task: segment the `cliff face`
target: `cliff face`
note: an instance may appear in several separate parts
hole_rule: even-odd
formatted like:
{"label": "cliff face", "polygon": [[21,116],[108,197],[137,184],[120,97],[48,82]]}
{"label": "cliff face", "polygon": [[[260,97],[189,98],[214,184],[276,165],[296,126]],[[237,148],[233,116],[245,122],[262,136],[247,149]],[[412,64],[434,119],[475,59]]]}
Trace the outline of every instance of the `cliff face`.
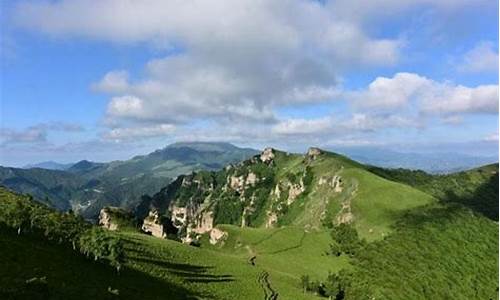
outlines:
{"label": "cliff face", "polygon": [[118,224],[114,222],[113,222],[111,214],[109,208],[104,208],[100,211],[98,224],[103,227],[109,230],[111,230],[113,231],[118,229]]}
{"label": "cliff face", "polygon": [[167,236],[167,232],[165,229],[165,225],[160,221],[160,217],[158,211],[154,210],[156,211],[150,211],[149,215],[145,218],[143,222],[142,229],[145,233],[151,234],[153,236],[161,238],[165,238]]}
{"label": "cliff face", "polygon": [[[180,177],[160,192],[143,203],[142,207],[148,207],[149,211],[165,217],[176,228],[179,238],[188,243],[195,241],[203,234],[210,233],[220,239],[224,235],[219,232],[215,233],[214,227],[218,224],[231,224],[239,226],[264,227],[273,227],[293,223],[299,210],[304,210],[304,199],[313,191],[313,185],[318,185],[312,166],[320,161],[323,152],[316,148],[312,148],[304,155],[290,154],[267,147],[262,153],[236,165],[230,165],[219,171],[201,171]],[[320,184],[327,186],[335,193],[341,192],[340,175],[332,175],[326,178],[321,177]]]}
{"label": "cliff face", "polygon": [[121,208],[115,207],[105,207],[100,210],[98,224],[103,227],[109,230],[115,230],[122,229],[125,227],[135,227],[136,222],[133,214],[132,213]]}

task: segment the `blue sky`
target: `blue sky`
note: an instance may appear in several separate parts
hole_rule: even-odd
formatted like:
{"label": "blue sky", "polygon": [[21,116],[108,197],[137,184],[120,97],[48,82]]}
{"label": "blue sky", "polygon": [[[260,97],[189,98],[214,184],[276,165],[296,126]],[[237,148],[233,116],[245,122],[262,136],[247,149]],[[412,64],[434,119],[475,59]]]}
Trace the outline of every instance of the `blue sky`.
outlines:
{"label": "blue sky", "polygon": [[334,148],[338,146],[373,146],[415,151],[426,148],[482,155],[497,155],[498,148],[498,1],[470,0],[294,1],[169,1],[67,0],[63,1],[2,1],[1,18],[1,48],[0,164],[18,166],[45,160],[68,162],[84,159],[105,161],[126,158],[162,147],[171,142],[197,140],[226,141],[241,145],[261,148],[270,145],[298,152],[312,145]]}

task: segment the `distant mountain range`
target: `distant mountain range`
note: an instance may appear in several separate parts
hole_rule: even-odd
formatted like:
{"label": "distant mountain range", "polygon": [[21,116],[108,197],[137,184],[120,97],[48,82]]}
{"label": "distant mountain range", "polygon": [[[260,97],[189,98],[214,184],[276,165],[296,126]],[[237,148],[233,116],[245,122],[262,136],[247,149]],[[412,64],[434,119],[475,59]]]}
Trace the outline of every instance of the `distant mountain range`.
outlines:
{"label": "distant mountain range", "polygon": [[466,170],[476,167],[497,162],[498,162],[498,156],[478,156],[456,153],[441,153],[437,152],[429,153],[418,153],[400,152],[387,149],[371,147],[347,147],[343,148],[335,148],[334,151],[346,155],[355,160],[363,163],[386,168],[402,168],[416,170],[423,170],[432,173],[448,173]]}
{"label": "distant mountain range", "polygon": [[[128,160],[103,163],[84,160],[69,164],[63,164],[52,161],[29,165],[23,168],[0,167],[0,184],[20,193],[29,193],[36,199],[60,210],[72,209],[87,218],[95,218],[103,206],[118,206],[126,208],[133,208],[140,202],[143,195],[153,195],[174,180],[178,176],[200,170],[218,170],[229,164],[239,162],[249,158],[258,153],[256,149],[240,148],[228,143],[198,142],[189,143],[175,143],[146,155],[136,156]],[[497,157],[479,157],[457,154],[429,154],[403,153],[385,149],[360,147],[361,148],[336,148],[336,152],[344,154],[355,160],[371,165],[394,168],[420,169],[433,173],[446,173],[467,169],[497,161]]]}
{"label": "distant mountain range", "polygon": [[29,164],[22,167],[23,169],[40,168],[52,170],[65,170],[69,168],[75,164],[76,163],[69,163],[65,164],[52,161],[45,161],[47,162],[42,162],[33,164]]}
{"label": "distant mountain range", "polygon": [[[27,169],[0,167],[0,184],[20,193],[28,193],[32,195],[38,200],[61,210],[72,209],[87,218],[95,218],[102,207],[111,205],[132,208],[140,201],[141,196],[155,193],[178,176],[196,170],[217,170],[228,164],[238,162],[258,153],[254,149],[242,148],[226,143],[214,143],[194,142],[192,143],[176,143],[146,155],[137,156],[125,161],[115,161],[107,163],[100,163],[83,160],[74,164],[66,165],[51,162],[32,165]],[[45,166],[50,168],[39,168]]]}

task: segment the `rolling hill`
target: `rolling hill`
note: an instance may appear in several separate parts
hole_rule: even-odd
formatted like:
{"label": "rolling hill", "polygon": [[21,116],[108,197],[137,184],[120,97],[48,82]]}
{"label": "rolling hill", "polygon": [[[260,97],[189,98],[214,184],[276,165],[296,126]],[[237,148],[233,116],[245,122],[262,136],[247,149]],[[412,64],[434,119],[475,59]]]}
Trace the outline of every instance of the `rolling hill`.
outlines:
{"label": "rolling hill", "polygon": [[[0,210],[0,264],[7,267],[0,270],[0,295],[7,299],[25,296],[26,292],[62,298],[220,299],[281,299],[420,299],[498,299],[498,224],[458,198],[498,207],[498,190],[491,189],[491,182],[498,174],[498,165],[488,166],[467,172],[438,177],[427,174],[432,180],[423,184],[417,183],[421,174],[406,170],[375,169],[358,163],[340,155],[313,148],[304,155],[291,154],[271,148],[241,163],[230,165],[220,171],[199,171],[179,177],[155,195],[144,200],[136,215],[145,217],[142,229],[175,230],[172,240],[146,235],[137,228],[129,227],[105,233],[118,240],[123,249],[122,269],[118,274],[105,259],[88,259],[71,249],[71,244],[58,243],[56,239],[47,240],[42,232],[23,230],[19,236],[16,232],[17,224],[7,221],[21,206],[18,201],[33,202],[28,198],[0,189],[0,203],[7,203],[9,208]],[[454,183],[466,188],[452,201],[444,197]],[[54,222],[61,228],[71,227],[71,223]],[[483,200],[496,194],[497,203]],[[89,280],[81,281],[80,269],[84,271]]]}
{"label": "rolling hill", "polygon": [[179,175],[202,169],[214,170],[219,169],[227,164],[240,161],[254,155],[257,151],[251,149],[239,148],[230,144],[222,143],[175,143],[164,148],[143,156],[137,156],[127,161],[115,161],[108,163],[97,163],[84,160],[76,163],[64,171],[60,170],[50,170],[38,168],[24,169],[0,167],[0,184],[10,188],[20,193],[29,193],[36,199],[62,210],[72,209],[87,218],[96,218],[101,208],[108,205],[133,208],[144,194],[153,194]]}
{"label": "rolling hill", "polygon": [[403,212],[410,209],[432,203],[436,201],[431,195],[405,185],[384,179],[364,169],[362,165],[343,156],[311,147],[306,155],[292,154],[269,148],[261,154],[235,165],[231,165],[220,171],[201,171],[180,177],[171,184],[139,206],[138,216],[144,218],[150,209],[168,217],[178,230],[181,238],[189,239],[219,224],[230,224],[245,227],[273,228],[283,226],[298,226],[308,230],[328,228],[340,223],[354,223],[363,238],[370,240],[381,239],[390,232],[394,219]]}

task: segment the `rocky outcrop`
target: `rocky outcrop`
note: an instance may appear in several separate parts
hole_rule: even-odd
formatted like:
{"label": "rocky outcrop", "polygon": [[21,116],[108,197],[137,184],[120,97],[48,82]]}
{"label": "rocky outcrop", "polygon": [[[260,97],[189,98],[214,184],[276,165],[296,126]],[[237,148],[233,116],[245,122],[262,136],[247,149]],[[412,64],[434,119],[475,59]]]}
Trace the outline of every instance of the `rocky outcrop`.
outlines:
{"label": "rocky outcrop", "polygon": [[186,225],[187,220],[188,216],[187,211],[188,211],[186,207],[178,207],[174,205],[172,205],[170,209],[171,215],[171,220],[173,224],[176,228],[180,228]]}
{"label": "rocky outcrop", "polygon": [[268,212],[267,218],[265,226],[267,228],[273,228],[276,223],[278,222],[278,218],[277,214],[272,212]]}
{"label": "rocky outcrop", "polygon": [[341,208],[340,211],[337,216],[336,220],[337,224],[348,223],[352,223],[354,220],[354,215],[352,212],[351,203],[352,199],[354,199],[356,194],[357,188],[358,187],[354,186],[349,196],[344,199],[341,204]]}
{"label": "rocky outcrop", "polygon": [[210,244],[214,245],[224,240],[228,237],[228,233],[224,231],[217,228],[213,228],[210,232],[209,239]]}
{"label": "rocky outcrop", "polygon": [[289,183],[289,188],[288,192],[287,205],[291,205],[296,199],[299,196],[305,191],[305,187],[303,183],[303,181],[301,178],[300,183],[294,183],[296,184]]}
{"label": "rocky outcrop", "polygon": [[318,156],[322,154],[323,153],[321,149],[314,147],[310,147],[312,148],[309,148],[306,154],[306,156],[310,162],[311,161],[316,160]]}
{"label": "rocky outcrop", "polygon": [[150,211],[148,216],[144,219],[142,227],[142,231],[143,231],[152,235],[153,236],[161,238],[166,238],[167,234],[162,223],[160,221],[160,217],[158,211],[154,210],[156,211]]}
{"label": "rocky outcrop", "polygon": [[260,160],[263,162],[268,163],[272,162],[272,161],[274,158],[275,157],[274,150],[273,148],[267,148],[261,153],[260,158]]}
{"label": "rocky outcrop", "polygon": [[257,175],[255,173],[251,172],[247,175],[247,177],[245,183],[247,185],[253,186],[257,183],[258,179]]}
{"label": "rocky outcrop", "polygon": [[230,179],[229,185],[231,189],[235,190],[241,193],[242,192],[243,192],[245,181],[244,177],[242,176],[237,176],[239,177],[233,176],[231,176]]}
{"label": "rocky outcrop", "polygon": [[330,178],[326,177],[321,177],[319,180],[318,184],[320,185],[329,184],[327,185],[334,189],[334,192],[338,193],[342,192],[342,180],[341,176],[337,175],[334,175],[334,176]]}
{"label": "rocky outcrop", "polygon": [[255,186],[259,179],[255,173],[251,172],[250,171],[246,177],[244,175],[238,176],[233,176],[229,177],[229,179],[228,183],[230,188],[239,192],[240,194],[243,193],[245,189],[249,186]]}
{"label": "rocky outcrop", "polygon": [[202,212],[194,224],[195,226],[192,230],[194,233],[201,234],[205,233],[213,229],[214,218],[213,217],[213,212],[210,211]]}
{"label": "rocky outcrop", "polygon": [[113,221],[112,212],[112,208],[108,207],[106,207],[100,210],[100,211],[98,224],[104,228],[108,229],[113,231],[118,229],[118,225],[114,219]]}

